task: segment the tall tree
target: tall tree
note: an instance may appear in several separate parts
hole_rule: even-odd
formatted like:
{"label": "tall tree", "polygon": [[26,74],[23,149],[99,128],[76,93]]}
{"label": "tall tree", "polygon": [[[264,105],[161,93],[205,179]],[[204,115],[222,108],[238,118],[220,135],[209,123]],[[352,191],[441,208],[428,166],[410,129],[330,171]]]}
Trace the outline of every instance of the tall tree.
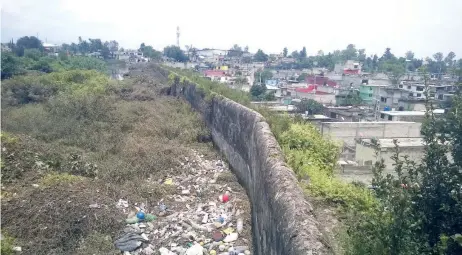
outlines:
{"label": "tall tree", "polygon": [[414,53],[411,51],[407,51],[405,54],[406,59],[409,60],[413,60],[414,58]]}
{"label": "tall tree", "polygon": [[381,62],[381,67],[380,65],[381,71],[382,71],[387,75],[392,84],[396,86],[405,73],[405,65],[404,63],[397,60],[387,60],[389,61],[385,61]]}
{"label": "tall tree", "polygon": [[396,56],[395,58],[394,54],[391,53],[391,48],[386,48],[386,49],[381,59],[381,61],[387,61],[396,59]]}
{"label": "tall tree", "polygon": [[288,51],[287,47],[284,47],[283,52],[283,56],[286,57],[287,57]]}
{"label": "tall tree", "polygon": [[164,55],[179,62],[184,62],[188,61],[188,58],[184,53],[178,46],[172,45],[164,48]]}
{"label": "tall tree", "polygon": [[254,60],[258,62],[266,62],[268,59],[268,55],[264,53],[261,49],[259,49],[254,56]]}
{"label": "tall tree", "polygon": [[228,53],[228,56],[233,57],[239,57],[243,55],[243,51],[241,47],[237,44],[234,44],[233,46]]}
{"label": "tall tree", "polygon": [[303,47],[301,51],[300,52],[300,56],[298,56],[302,59],[306,58],[307,56],[306,47]]}
{"label": "tall tree", "polygon": [[362,62],[363,63],[365,62],[366,58],[365,49],[359,49],[358,52],[358,58],[357,56],[358,61]]}
{"label": "tall tree", "polygon": [[291,53],[291,57],[296,59],[300,58],[300,53],[298,51],[294,51]]}
{"label": "tall tree", "polygon": [[443,53],[439,52],[438,52],[434,54],[433,57],[437,62],[442,62],[444,57]]}
{"label": "tall tree", "polygon": [[356,60],[358,56],[357,54],[357,50],[354,44],[349,44],[346,49],[341,52],[342,58],[344,61],[349,60]]}

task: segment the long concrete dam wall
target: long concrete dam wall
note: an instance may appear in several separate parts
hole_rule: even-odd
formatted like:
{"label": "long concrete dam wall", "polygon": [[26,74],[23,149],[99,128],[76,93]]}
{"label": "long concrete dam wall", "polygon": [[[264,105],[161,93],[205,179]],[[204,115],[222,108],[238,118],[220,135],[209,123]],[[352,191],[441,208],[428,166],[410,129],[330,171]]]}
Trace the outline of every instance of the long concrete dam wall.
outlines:
{"label": "long concrete dam wall", "polygon": [[177,80],[168,90],[169,95],[184,97],[191,104],[193,108],[201,113],[211,131],[214,143],[224,155],[242,185],[246,190],[252,205],[252,225],[254,253],[262,255],[321,254],[330,254],[327,245],[322,242],[323,238],[311,209],[311,205],[305,200],[303,193],[292,170],[286,165],[281,149],[262,115],[231,100],[217,95],[208,100],[196,84],[185,82],[181,83]]}

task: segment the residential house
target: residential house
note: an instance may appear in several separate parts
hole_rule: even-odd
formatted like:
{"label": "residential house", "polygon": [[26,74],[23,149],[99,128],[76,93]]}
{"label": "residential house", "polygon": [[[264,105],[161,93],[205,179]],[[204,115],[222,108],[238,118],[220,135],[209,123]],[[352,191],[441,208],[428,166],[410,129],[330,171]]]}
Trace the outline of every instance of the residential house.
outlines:
{"label": "residential house", "polygon": [[208,70],[204,71],[204,76],[208,78],[213,81],[217,81],[222,83],[226,83],[228,82],[230,77],[228,76],[227,75],[225,71],[219,70]]}
{"label": "residential house", "polygon": [[375,104],[375,98],[380,94],[380,90],[387,87],[387,85],[375,85],[364,83],[360,85],[359,93],[360,97],[365,104],[371,104],[369,105]]}
{"label": "residential house", "polygon": [[61,48],[61,46],[59,45],[48,43],[43,43],[42,45],[44,49],[44,51],[48,53],[49,54],[55,55],[53,54],[58,53]]}
{"label": "residential house", "polygon": [[335,73],[339,73],[347,75],[357,75],[361,73],[361,69],[362,67],[361,63],[358,62],[353,60],[348,60],[344,63],[337,63],[334,67],[334,71]]}
{"label": "residential house", "polygon": [[366,118],[367,110],[368,109],[361,107],[343,106],[339,107],[329,106],[324,108],[324,115],[333,119],[344,122],[358,122]]}
{"label": "residential house", "polygon": [[[423,122],[425,118],[425,111],[380,111],[380,121],[402,121]],[[436,109],[432,112],[436,115],[441,115],[445,113],[445,109]]]}
{"label": "residential house", "polygon": [[335,104],[335,94],[319,91],[316,90],[316,86],[314,85],[309,85],[308,87],[304,88],[295,88],[295,91],[294,98],[301,99],[312,99],[322,104]]}

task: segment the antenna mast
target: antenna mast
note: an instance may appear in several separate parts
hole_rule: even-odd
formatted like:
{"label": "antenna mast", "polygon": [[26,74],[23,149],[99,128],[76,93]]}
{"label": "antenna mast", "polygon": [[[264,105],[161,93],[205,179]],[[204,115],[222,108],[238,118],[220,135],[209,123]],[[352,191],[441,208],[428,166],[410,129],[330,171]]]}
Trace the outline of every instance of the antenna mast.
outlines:
{"label": "antenna mast", "polygon": [[180,29],[178,25],[177,28],[177,46],[180,47],[179,39],[180,35]]}

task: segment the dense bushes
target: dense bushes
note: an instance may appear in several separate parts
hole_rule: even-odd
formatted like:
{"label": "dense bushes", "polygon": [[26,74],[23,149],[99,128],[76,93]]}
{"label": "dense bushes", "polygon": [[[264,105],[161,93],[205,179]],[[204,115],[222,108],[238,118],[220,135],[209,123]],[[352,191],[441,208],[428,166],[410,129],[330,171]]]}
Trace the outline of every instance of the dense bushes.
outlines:
{"label": "dense bushes", "polygon": [[106,63],[100,59],[82,56],[69,56],[65,53],[60,55],[60,57],[46,55],[37,49],[24,49],[24,57],[19,57],[9,52],[2,52],[1,64],[2,68],[2,75],[1,80],[10,78],[16,75],[25,74],[31,71],[37,71],[45,73],[57,72],[71,70],[95,70],[101,72],[105,72],[107,69]]}
{"label": "dense bushes", "polygon": [[2,82],[2,103],[5,105],[18,105],[22,104],[43,102],[56,95],[62,92],[73,95],[79,95],[90,94],[95,95],[104,93],[109,87],[109,79],[103,74],[96,71],[86,71],[75,70],[71,71],[67,71],[35,76],[19,76]]}

